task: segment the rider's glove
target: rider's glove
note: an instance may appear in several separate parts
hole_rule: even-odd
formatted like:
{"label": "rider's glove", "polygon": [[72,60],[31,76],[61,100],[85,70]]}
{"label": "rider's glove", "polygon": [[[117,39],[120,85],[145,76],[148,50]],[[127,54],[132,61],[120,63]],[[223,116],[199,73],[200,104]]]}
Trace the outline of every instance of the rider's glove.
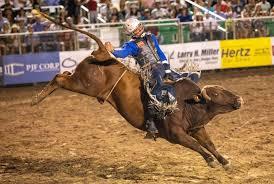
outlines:
{"label": "rider's glove", "polygon": [[163,60],[165,61],[162,61],[163,67],[164,65],[165,72],[166,74],[171,73],[170,66],[170,65],[167,60]]}

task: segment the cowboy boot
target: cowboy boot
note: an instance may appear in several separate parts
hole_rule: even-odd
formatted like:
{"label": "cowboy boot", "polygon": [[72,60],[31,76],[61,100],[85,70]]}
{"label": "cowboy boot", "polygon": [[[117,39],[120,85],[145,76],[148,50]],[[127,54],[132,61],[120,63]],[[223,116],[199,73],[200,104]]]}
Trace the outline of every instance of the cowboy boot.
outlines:
{"label": "cowboy boot", "polygon": [[154,121],[151,119],[147,120],[146,119],[146,124],[147,132],[146,136],[143,138],[153,138],[156,142],[157,135],[159,132],[156,126]]}

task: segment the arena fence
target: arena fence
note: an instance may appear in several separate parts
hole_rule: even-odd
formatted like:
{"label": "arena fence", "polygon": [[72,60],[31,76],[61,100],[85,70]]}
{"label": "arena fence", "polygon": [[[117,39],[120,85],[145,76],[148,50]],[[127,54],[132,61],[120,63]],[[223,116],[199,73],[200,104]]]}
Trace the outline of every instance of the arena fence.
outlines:
{"label": "arena fence", "polygon": [[[207,41],[200,39],[193,41],[193,35],[190,34],[193,22],[189,23],[180,23],[176,20],[160,20],[144,22],[145,26],[152,32],[158,35],[159,41],[173,68],[180,69],[186,65],[195,65],[197,70],[206,70],[247,67],[266,66],[274,64],[273,57],[273,52],[274,38],[270,37],[274,28],[271,28],[272,24],[272,17],[257,19],[240,19],[234,21],[234,32],[229,36],[229,31],[220,33],[222,40],[216,40],[216,33],[212,33]],[[95,43],[84,35],[68,30],[63,30],[59,31],[43,32],[30,34],[22,33],[17,34],[1,35],[0,36],[2,42],[12,38],[18,41],[13,46],[8,43],[2,44],[1,49],[7,47],[13,52],[0,56],[0,81],[2,85],[26,84],[49,81],[58,73],[65,71],[69,71],[73,72],[79,62],[91,53],[91,51],[97,47]],[[91,24],[89,25],[81,25],[82,28],[97,35],[104,41],[110,41],[117,47],[129,38],[123,33],[121,24]],[[240,21],[244,23],[253,23],[259,20],[264,23],[268,22],[266,35],[262,35],[258,38],[247,38],[250,37],[256,37],[259,31],[253,28],[249,35],[244,32],[245,36],[237,32],[237,26],[241,26]],[[135,63],[132,58],[128,58],[124,61],[135,68]],[[218,22],[219,25],[223,22]]]}

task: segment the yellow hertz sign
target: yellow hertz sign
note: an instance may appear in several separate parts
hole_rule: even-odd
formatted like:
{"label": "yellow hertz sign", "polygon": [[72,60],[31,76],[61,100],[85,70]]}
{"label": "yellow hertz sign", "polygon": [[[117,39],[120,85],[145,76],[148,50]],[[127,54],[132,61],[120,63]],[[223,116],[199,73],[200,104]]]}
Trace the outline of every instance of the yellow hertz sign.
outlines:
{"label": "yellow hertz sign", "polygon": [[221,67],[224,68],[233,68],[248,67],[259,66],[272,65],[271,43],[271,39],[269,38],[258,38],[256,39],[251,39],[231,40],[221,41],[220,45],[221,63]]}

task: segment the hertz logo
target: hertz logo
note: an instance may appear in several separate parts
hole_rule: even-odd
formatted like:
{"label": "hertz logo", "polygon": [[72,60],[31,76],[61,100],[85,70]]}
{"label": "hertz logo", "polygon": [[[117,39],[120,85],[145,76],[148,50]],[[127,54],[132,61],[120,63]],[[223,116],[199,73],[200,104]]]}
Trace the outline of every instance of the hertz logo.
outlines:
{"label": "hertz logo", "polygon": [[222,49],[221,55],[222,59],[224,57],[230,57],[245,56],[251,56],[250,54],[250,50],[252,49],[246,48],[242,48],[238,49]]}

